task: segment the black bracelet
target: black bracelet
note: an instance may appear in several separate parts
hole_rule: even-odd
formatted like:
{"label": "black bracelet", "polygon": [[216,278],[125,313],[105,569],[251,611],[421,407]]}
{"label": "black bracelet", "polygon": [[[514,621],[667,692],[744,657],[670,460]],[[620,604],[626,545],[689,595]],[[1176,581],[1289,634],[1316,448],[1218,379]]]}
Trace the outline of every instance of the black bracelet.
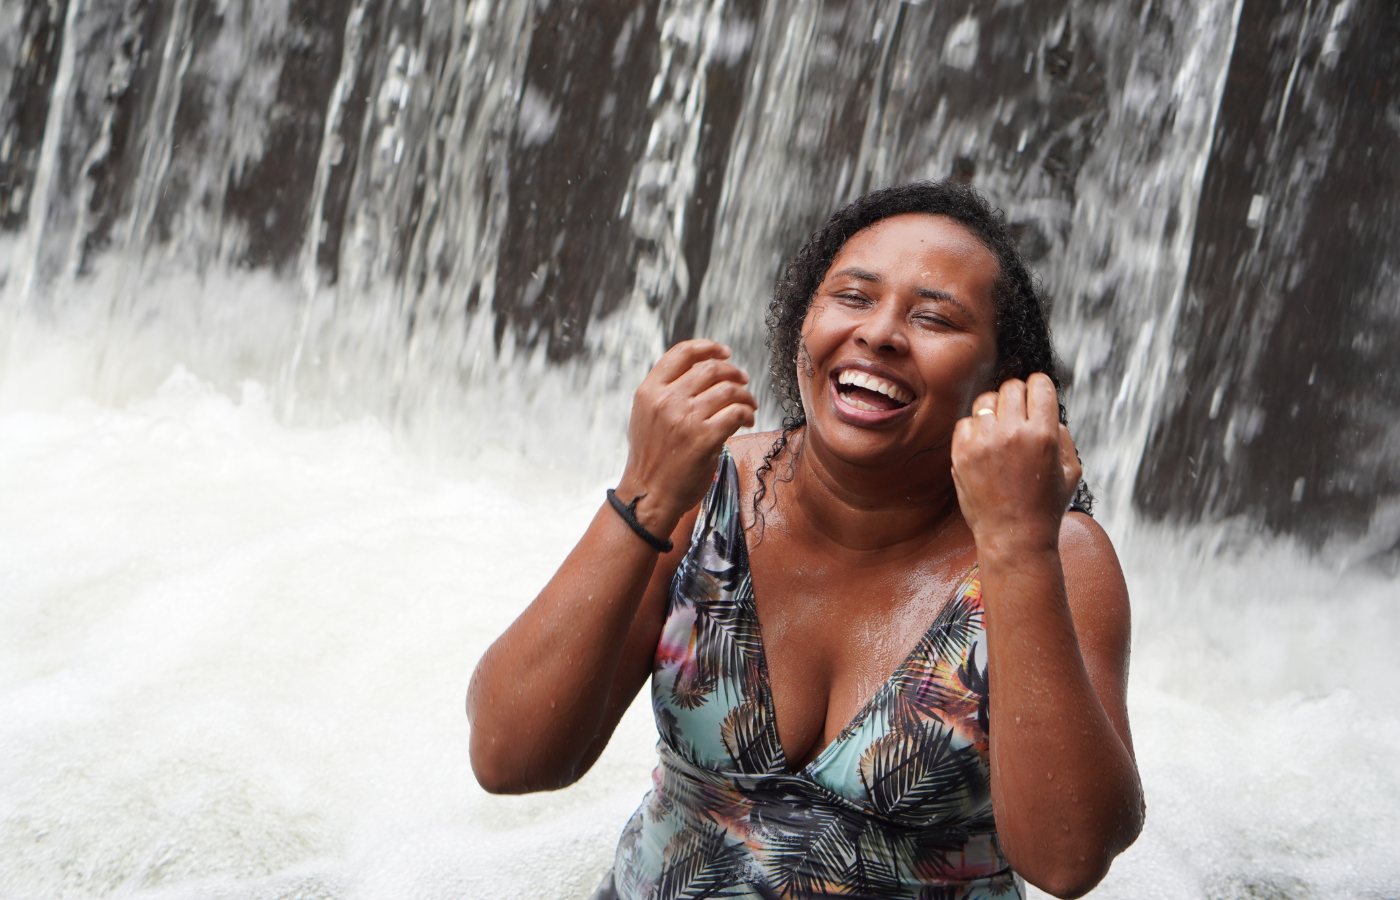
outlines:
{"label": "black bracelet", "polygon": [[669,539],[658,538],[647,530],[637,519],[635,513],[636,504],[645,494],[638,495],[629,504],[624,504],[616,495],[614,489],[607,489],[607,495],[608,501],[631,529],[636,534],[654,548],[663,553],[670,552],[674,546],[673,542]]}

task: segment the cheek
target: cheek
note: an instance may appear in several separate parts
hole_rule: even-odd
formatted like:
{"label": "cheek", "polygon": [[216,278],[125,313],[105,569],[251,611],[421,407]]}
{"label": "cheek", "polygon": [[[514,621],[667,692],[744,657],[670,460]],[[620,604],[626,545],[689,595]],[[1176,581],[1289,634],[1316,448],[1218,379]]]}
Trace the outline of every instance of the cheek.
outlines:
{"label": "cheek", "polygon": [[979,394],[987,392],[994,392],[998,390],[1002,381],[1001,372],[1002,366],[1000,362],[994,359],[982,367],[980,384],[975,393]]}
{"label": "cheek", "polygon": [[997,390],[997,364],[995,359],[989,359],[979,353],[970,353],[957,363],[948,360],[949,367],[944,370],[944,398],[960,410],[960,415],[965,416],[970,413],[972,402],[983,393]]}
{"label": "cheek", "polygon": [[842,343],[848,330],[847,321],[838,310],[829,309],[827,305],[814,302],[809,308],[804,318],[800,332],[799,349],[810,359],[819,364]]}
{"label": "cheek", "polygon": [[973,398],[983,393],[996,391],[1004,379],[1000,376],[1005,365],[998,350],[996,334],[982,334],[977,342],[976,352],[970,362],[972,376],[969,380],[972,385],[971,394]]}
{"label": "cheek", "polygon": [[996,392],[999,388],[1000,382],[997,376],[998,368],[996,363],[992,362],[980,368],[977,378],[971,381],[967,397],[968,407],[970,411],[972,401],[982,394],[990,392]]}

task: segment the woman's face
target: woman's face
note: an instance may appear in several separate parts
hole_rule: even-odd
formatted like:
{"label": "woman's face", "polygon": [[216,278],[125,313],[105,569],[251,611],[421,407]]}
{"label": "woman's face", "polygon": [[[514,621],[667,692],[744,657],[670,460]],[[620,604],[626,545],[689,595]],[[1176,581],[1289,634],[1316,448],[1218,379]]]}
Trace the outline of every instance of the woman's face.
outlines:
{"label": "woman's face", "polygon": [[799,385],[808,423],[808,441],[816,440],[853,463],[927,463],[945,470],[954,423],[969,414],[974,397],[994,388],[997,368],[996,317],[993,289],[1000,270],[996,258],[976,236],[949,218],[922,214],[906,214],[885,219],[852,236],[835,257],[805,317],[797,364]]}

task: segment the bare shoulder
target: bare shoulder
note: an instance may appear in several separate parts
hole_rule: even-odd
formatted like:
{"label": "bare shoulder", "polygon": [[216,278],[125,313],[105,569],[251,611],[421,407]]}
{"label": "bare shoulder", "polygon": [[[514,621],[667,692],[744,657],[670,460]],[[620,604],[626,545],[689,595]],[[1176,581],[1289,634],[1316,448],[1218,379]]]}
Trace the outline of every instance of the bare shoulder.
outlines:
{"label": "bare shoulder", "polygon": [[1127,603],[1127,591],[1120,563],[1111,541],[1104,529],[1091,517],[1083,513],[1071,512],[1063,517],[1060,535],[1060,553],[1067,586],[1073,603],[1076,594],[1098,596],[1106,600],[1120,596],[1123,604]]}
{"label": "bare shoulder", "polygon": [[765,457],[773,448],[780,435],[778,431],[767,431],[732,436],[727,443],[729,450],[741,472],[752,473],[762,466]]}
{"label": "bare shoulder", "polygon": [[[746,498],[753,498],[760,489],[759,472],[768,456],[773,450],[781,435],[776,431],[766,431],[731,437],[728,446],[737,466],[742,494]],[[747,500],[741,506],[741,515],[745,529],[754,527],[756,523],[756,514]],[[765,477],[764,492],[769,506],[776,501],[776,493],[772,490],[774,482],[773,477]]]}
{"label": "bare shoulder", "polygon": [[1075,512],[1064,516],[1060,538],[1060,552],[1068,601],[1086,667],[1105,707],[1126,744],[1131,747],[1126,716],[1126,691],[1131,630],[1131,618],[1127,585],[1116,553],[1108,536],[1101,526],[1087,515]]}

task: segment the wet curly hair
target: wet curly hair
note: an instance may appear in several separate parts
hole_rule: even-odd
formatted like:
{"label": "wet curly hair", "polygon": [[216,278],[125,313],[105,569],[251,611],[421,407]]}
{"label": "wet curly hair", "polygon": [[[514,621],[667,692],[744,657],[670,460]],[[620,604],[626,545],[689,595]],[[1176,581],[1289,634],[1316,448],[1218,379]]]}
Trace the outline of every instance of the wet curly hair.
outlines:
{"label": "wet curly hair", "polygon": [[[804,321],[814,295],[839,251],[853,235],[884,219],[910,213],[945,216],[968,228],[998,260],[999,274],[993,288],[996,317],[998,363],[997,384],[1012,378],[1024,379],[1039,371],[1049,376],[1060,394],[1061,381],[1052,347],[1046,306],[1001,211],[995,210],[978,190],[962,182],[914,182],[870,192],[835,213],[793,258],[776,287],[767,312],[769,371],[772,388],[784,411],[781,432],[759,471],[759,486],[754,499],[755,514],[767,487],[764,478],[796,430],[807,423],[800,395],[796,367]],[[1089,512],[1092,497],[1082,480],[1073,507]],[[1060,420],[1067,423],[1066,412],[1061,399]]]}

